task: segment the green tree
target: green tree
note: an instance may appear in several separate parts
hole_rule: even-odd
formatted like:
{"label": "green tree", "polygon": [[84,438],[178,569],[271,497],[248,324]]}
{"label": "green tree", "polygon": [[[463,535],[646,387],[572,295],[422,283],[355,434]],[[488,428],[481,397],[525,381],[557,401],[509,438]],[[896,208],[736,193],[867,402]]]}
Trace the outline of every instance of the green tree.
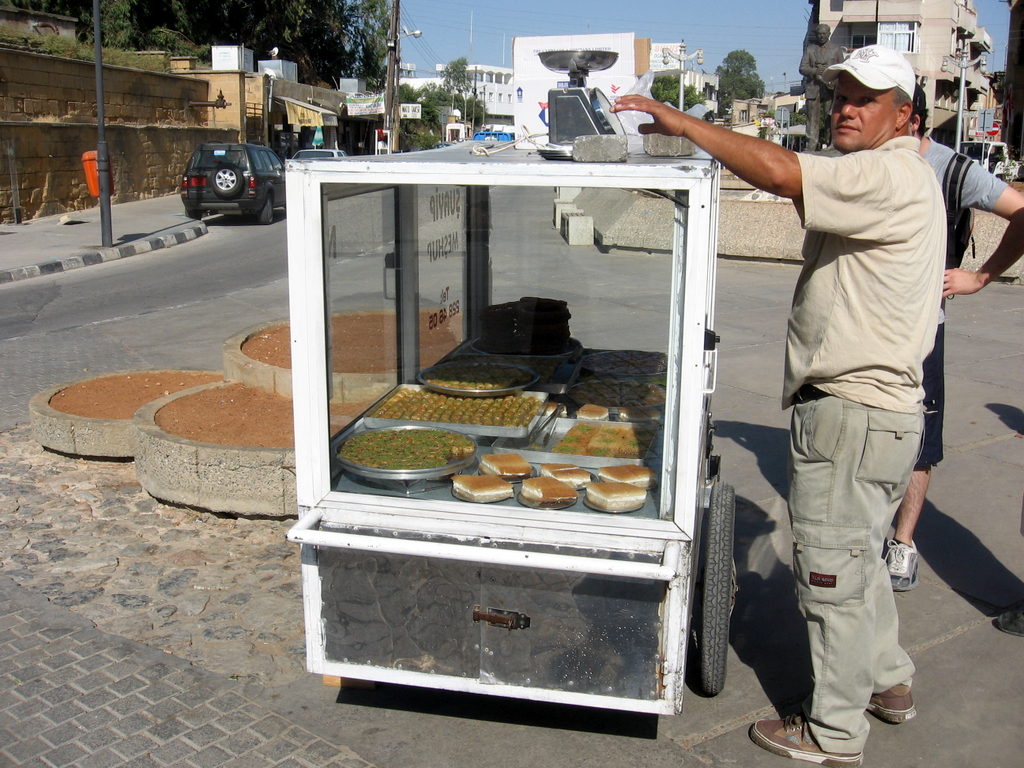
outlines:
{"label": "green tree", "polygon": [[443,87],[449,94],[462,96],[464,98],[473,90],[473,81],[472,76],[468,69],[468,61],[466,57],[460,57],[446,64],[443,71]]}
{"label": "green tree", "polygon": [[[382,89],[390,2],[384,0],[169,0],[159,3],[148,0],[102,0],[101,23],[104,46],[125,50],[160,49],[176,54],[207,56],[211,45],[241,45],[253,50],[257,58],[268,58],[271,49],[278,48],[280,58],[296,62],[300,80],[308,84],[332,86],[338,77],[363,77],[372,91]],[[17,7],[78,17],[78,38],[90,43],[93,35],[91,0],[7,0]]]}
{"label": "green tree", "polygon": [[[679,76],[666,75],[654,79],[651,89],[652,97],[658,101],[665,102],[677,107],[679,103]],[[705,104],[706,100],[699,90],[693,84],[684,86],[684,110],[688,110],[696,104]]]}
{"label": "green tree", "polygon": [[756,73],[756,61],[753,55],[744,50],[736,50],[729,53],[717,68],[716,73],[719,77],[719,117],[725,116],[732,107],[733,100],[759,98],[764,95],[765,86],[763,81]]}

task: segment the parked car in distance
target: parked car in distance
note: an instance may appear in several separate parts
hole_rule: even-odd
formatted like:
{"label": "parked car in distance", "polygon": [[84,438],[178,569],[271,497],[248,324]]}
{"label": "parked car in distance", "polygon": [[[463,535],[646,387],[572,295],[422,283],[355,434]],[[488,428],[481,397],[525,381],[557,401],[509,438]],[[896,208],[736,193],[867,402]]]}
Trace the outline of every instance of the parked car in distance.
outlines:
{"label": "parked car in distance", "polygon": [[348,153],[343,150],[337,149],[305,149],[297,151],[291,159],[296,160],[321,159],[332,159],[348,157]]}
{"label": "parked car in distance", "polygon": [[512,133],[504,131],[478,131],[473,134],[473,140],[478,141],[514,141],[516,137]]}
{"label": "parked car in distance", "polygon": [[259,224],[269,224],[273,222],[275,208],[284,208],[286,204],[284,167],[278,155],[264,145],[211,142],[200,144],[194,151],[182,176],[181,197],[187,215],[196,220],[208,213],[254,214]]}
{"label": "parked car in distance", "polygon": [[1006,143],[997,141],[962,141],[959,150],[994,175],[1003,179],[1008,182],[1017,180],[1019,173],[1020,163],[1009,158],[1008,147]]}

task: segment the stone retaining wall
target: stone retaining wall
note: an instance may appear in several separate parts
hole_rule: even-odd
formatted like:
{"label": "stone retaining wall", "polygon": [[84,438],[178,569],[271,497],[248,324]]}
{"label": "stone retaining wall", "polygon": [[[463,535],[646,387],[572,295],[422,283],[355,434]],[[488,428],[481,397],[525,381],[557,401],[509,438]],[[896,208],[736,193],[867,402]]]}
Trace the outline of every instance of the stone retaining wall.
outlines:
{"label": "stone retaining wall", "polygon": [[[0,218],[7,222],[14,221],[7,149],[10,141],[14,148],[20,200],[24,220],[94,207],[99,201],[89,195],[81,159],[82,153],[97,148],[97,129],[95,124],[34,122],[0,122],[0,210]],[[105,129],[114,181],[112,203],[120,203],[162,196],[176,192],[186,163],[196,145],[208,141],[237,141],[237,131],[196,126],[138,126],[110,125]]]}
{"label": "stone retaining wall", "polygon": [[[95,67],[93,63],[7,49],[0,51],[0,221],[14,221],[9,152],[12,148],[23,220],[93,207],[99,203],[88,194],[80,156],[97,146]],[[200,78],[106,65],[103,69],[106,136],[114,178],[113,203],[118,203],[171,194],[177,188],[183,168],[195,145],[206,141],[238,141],[240,115],[245,115],[244,75],[230,71],[214,83]],[[213,100],[221,89],[236,114],[229,117],[207,107],[190,107],[188,102]]]}
{"label": "stone retaining wall", "polygon": [[[800,262],[803,233],[796,211],[791,202],[762,192],[750,192],[740,198],[723,197],[720,202],[718,252],[720,256],[740,258],[757,258]],[[963,265],[967,269],[976,271],[997,247],[1006,227],[1006,221],[992,213],[976,213],[974,231],[975,257],[969,248]],[[1024,260],[1020,260],[1003,277],[1019,284],[1024,274]]]}

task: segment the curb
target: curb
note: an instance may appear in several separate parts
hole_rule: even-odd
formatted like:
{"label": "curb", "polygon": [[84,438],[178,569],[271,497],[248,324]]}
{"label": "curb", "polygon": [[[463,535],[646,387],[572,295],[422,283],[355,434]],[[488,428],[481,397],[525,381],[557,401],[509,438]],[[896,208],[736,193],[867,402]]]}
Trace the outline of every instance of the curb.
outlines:
{"label": "curb", "polygon": [[209,231],[202,221],[172,228],[126,244],[96,251],[88,251],[67,257],[45,261],[39,264],[0,270],[0,285],[20,280],[60,273],[79,268],[103,263],[170,247],[196,239]]}

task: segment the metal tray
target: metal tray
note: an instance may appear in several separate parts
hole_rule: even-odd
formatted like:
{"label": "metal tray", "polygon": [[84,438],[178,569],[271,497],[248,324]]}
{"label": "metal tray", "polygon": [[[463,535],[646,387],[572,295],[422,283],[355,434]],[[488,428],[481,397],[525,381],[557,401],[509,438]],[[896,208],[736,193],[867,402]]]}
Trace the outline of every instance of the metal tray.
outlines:
{"label": "metal tray", "polygon": [[570,337],[567,346],[565,350],[556,354],[548,355],[529,353],[505,352],[490,352],[478,346],[480,339],[473,339],[470,344],[470,349],[477,354],[486,355],[505,356],[528,357],[558,358],[571,359],[579,357],[582,352],[582,343],[577,339]]}
{"label": "metal tray", "polygon": [[[525,389],[535,385],[539,378],[537,372],[525,366],[503,362],[499,363],[488,362],[481,358],[479,362],[469,361],[454,361],[437,364],[420,372],[417,377],[424,387],[438,393],[460,397],[502,397],[521,393]],[[434,373],[442,373],[447,368],[474,368],[500,368],[514,369],[519,373],[523,383],[508,387],[489,389],[475,389],[448,387],[429,381],[429,374]]]}
{"label": "metal tray", "polygon": [[417,424],[388,427],[380,430],[371,429],[354,431],[344,436],[332,449],[332,455],[339,466],[348,471],[360,476],[378,480],[401,481],[431,480],[448,477],[471,465],[475,461],[478,448],[474,440],[474,451],[469,456],[453,460],[442,466],[417,469],[390,469],[366,466],[355,463],[340,456],[341,447],[347,439],[369,432],[407,431],[433,429],[465,436],[465,434],[454,430]]}
{"label": "metal tray", "polygon": [[529,386],[530,390],[545,392],[552,394],[564,394],[576,383],[580,373],[581,363],[579,355],[564,355],[559,357],[563,358],[527,355],[492,355],[488,353],[478,352],[471,347],[457,351],[450,356],[446,362],[487,362],[490,357],[495,357],[501,359],[515,359],[523,362],[505,363],[511,365],[521,365],[530,369],[530,358],[537,358],[541,360],[558,363],[551,376],[546,380],[539,374],[537,382]]}
{"label": "metal tray", "polygon": [[556,422],[548,440],[541,447],[527,447],[524,440],[504,439],[495,440],[491,448],[493,453],[518,453],[531,463],[571,463],[583,468],[597,468],[622,465],[645,465],[646,461],[655,451],[653,443],[646,456],[638,459],[611,457],[601,457],[560,453],[550,451],[573,426],[582,423],[599,425],[646,427],[651,424],[633,424],[626,422],[605,422],[583,421],[561,417]]}
{"label": "metal tray", "polygon": [[[640,350],[606,350],[586,353],[581,360],[582,368],[600,378],[606,378],[645,381],[650,381],[664,378],[667,373],[667,355],[663,353]],[[662,364],[657,370],[622,372],[617,372],[609,369],[609,362],[622,355],[627,355],[632,352],[652,356],[659,356]]]}
{"label": "metal tray", "polygon": [[[363,425],[369,428],[381,428],[408,425],[443,429],[470,435],[489,437],[524,438],[542,417],[544,408],[540,408],[529,424],[518,427],[507,427],[477,424],[460,424],[445,422],[433,422],[402,419],[393,419],[365,416],[362,420]],[[427,388],[420,385],[404,384],[398,386],[371,408],[371,411],[402,390],[422,391]],[[535,398],[543,404],[547,400],[548,394],[544,392],[526,391],[519,396]]]}

